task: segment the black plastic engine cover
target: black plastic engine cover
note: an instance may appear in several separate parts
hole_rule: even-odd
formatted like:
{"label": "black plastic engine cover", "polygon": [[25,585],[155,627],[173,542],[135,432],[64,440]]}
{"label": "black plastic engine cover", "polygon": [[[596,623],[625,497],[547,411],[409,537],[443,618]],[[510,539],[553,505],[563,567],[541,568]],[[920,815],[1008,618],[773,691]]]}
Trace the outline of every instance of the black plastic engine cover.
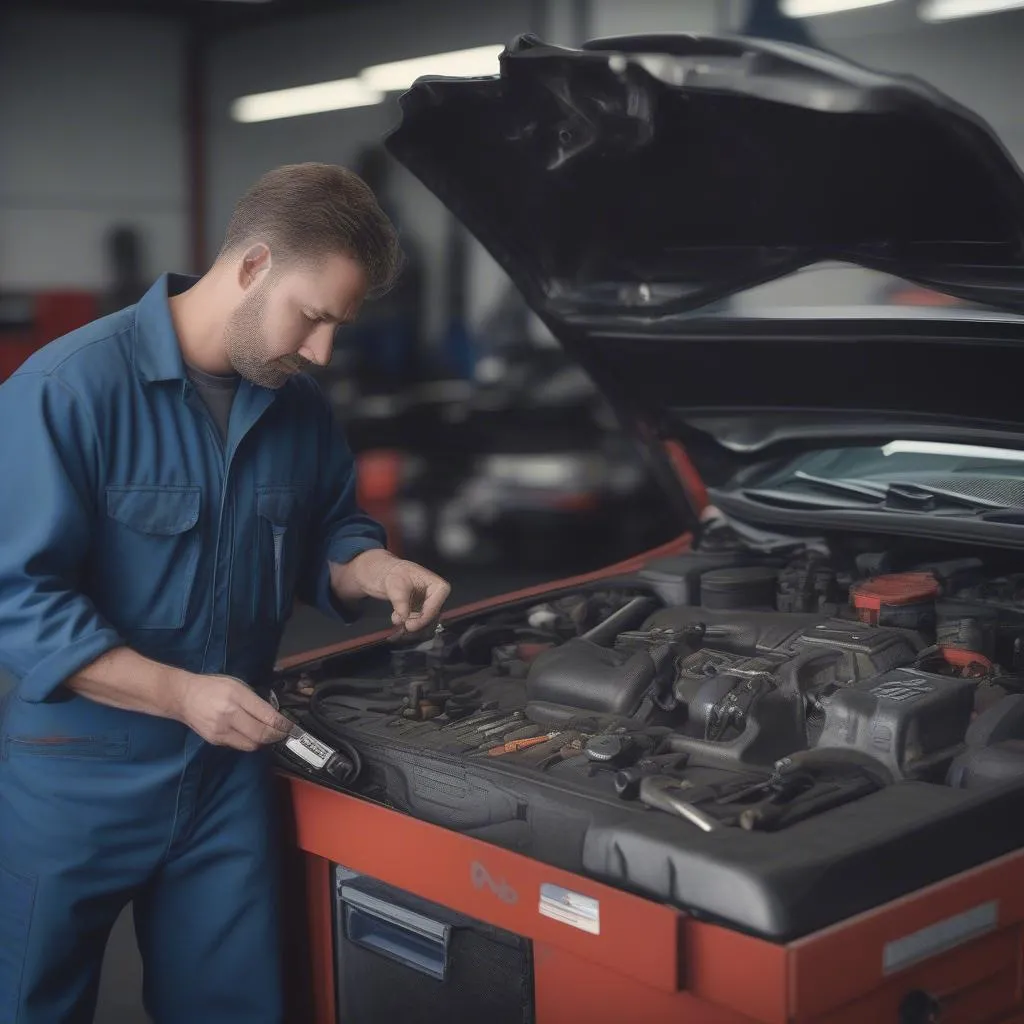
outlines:
{"label": "black plastic engine cover", "polygon": [[963,789],[986,789],[999,784],[1024,778],[1024,740],[1007,740],[987,747],[967,750],[955,759],[950,769],[947,781],[950,786]]}
{"label": "black plastic engine cover", "polygon": [[973,713],[976,683],[969,679],[936,675],[908,668],[901,668],[838,690],[819,701],[825,716],[824,726],[816,747],[858,750],[880,761],[899,779],[925,779],[945,772],[949,761],[963,748],[963,738]]}
{"label": "black plastic engine cover", "polygon": [[531,665],[527,679],[527,693],[531,701],[540,701],[590,711],[627,716],[635,711],[654,680],[658,669],[657,661],[650,651],[613,649],[602,647],[583,639],[574,639],[537,657]]}

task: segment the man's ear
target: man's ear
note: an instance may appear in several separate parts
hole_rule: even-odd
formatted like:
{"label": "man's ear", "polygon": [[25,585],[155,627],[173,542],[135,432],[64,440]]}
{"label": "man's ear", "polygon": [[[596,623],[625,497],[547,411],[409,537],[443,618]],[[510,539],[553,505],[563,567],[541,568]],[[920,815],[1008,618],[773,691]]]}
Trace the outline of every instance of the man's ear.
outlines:
{"label": "man's ear", "polygon": [[264,243],[255,243],[246,250],[239,266],[239,283],[244,291],[256,283],[270,271],[272,264],[272,257],[269,247]]}

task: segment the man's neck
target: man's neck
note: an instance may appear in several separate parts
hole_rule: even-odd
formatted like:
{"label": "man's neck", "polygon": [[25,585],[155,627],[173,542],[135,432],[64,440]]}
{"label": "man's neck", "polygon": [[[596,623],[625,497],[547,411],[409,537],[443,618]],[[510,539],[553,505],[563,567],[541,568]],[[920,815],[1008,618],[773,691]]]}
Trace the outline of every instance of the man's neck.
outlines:
{"label": "man's neck", "polygon": [[233,369],[224,346],[226,319],[216,298],[218,286],[212,270],[186,291],[169,299],[170,313],[184,361],[189,365],[209,374],[221,376],[232,374]]}

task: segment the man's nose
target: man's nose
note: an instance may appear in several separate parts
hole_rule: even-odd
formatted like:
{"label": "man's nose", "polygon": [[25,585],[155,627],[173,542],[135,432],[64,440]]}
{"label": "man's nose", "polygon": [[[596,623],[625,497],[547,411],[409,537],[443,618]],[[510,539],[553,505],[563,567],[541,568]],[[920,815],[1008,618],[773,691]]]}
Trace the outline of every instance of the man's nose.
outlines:
{"label": "man's nose", "polygon": [[333,349],[334,331],[333,325],[325,324],[320,326],[313,332],[300,349],[298,354],[313,363],[320,366],[326,366],[330,361]]}

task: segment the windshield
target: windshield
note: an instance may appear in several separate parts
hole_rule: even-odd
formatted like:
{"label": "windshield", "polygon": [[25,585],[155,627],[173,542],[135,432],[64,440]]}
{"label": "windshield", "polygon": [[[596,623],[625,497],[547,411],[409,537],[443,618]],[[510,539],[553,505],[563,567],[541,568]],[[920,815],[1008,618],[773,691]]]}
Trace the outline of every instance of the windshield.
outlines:
{"label": "windshield", "polygon": [[881,447],[856,447],[831,449],[802,455],[760,476],[755,485],[760,490],[780,490],[790,494],[820,494],[824,489],[851,497],[882,498],[890,488],[962,498],[979,504],[1007,508],[1024,508],[1024,451],[948,443],[896,440]]}

